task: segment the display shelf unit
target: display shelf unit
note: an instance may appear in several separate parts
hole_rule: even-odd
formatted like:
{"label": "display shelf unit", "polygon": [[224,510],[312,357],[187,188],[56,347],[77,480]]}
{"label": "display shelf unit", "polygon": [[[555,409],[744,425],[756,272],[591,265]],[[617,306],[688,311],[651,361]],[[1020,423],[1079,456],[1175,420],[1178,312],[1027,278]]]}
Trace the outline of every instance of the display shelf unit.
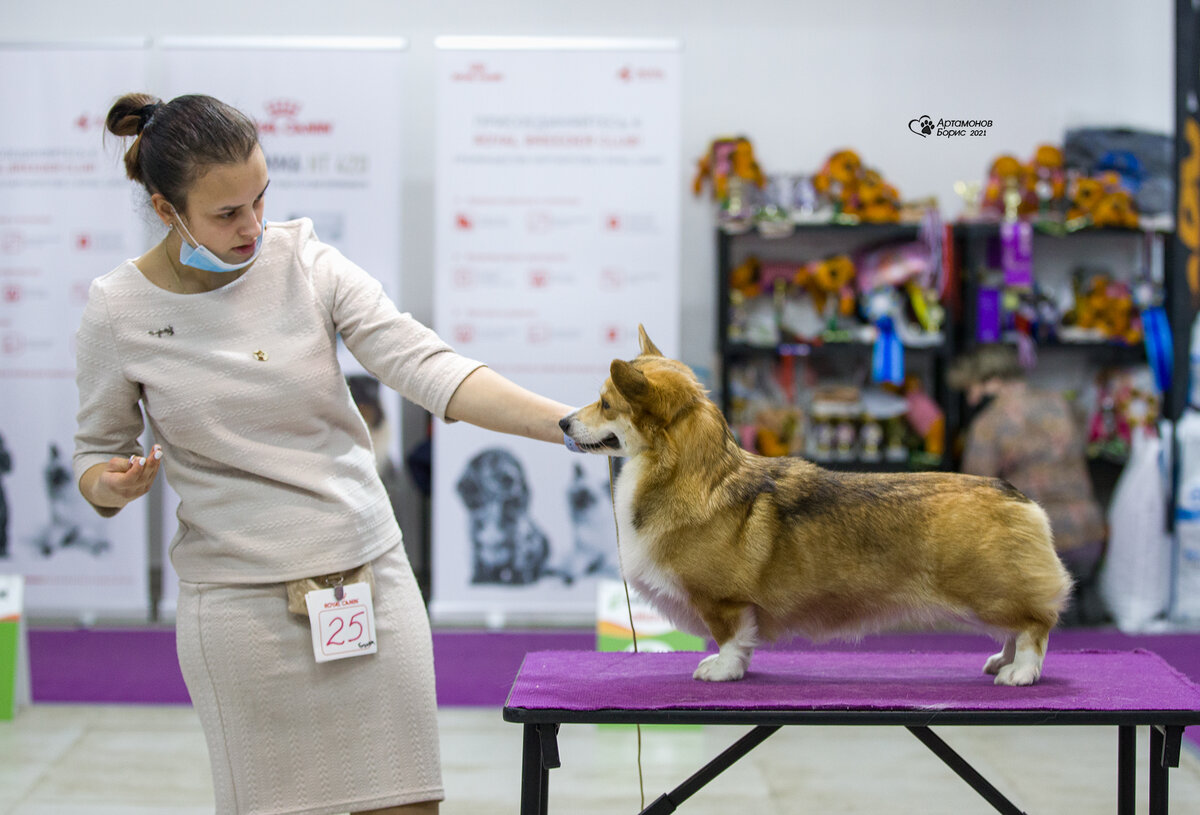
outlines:
{"label": "display shelf unit", "polygon": [[[1186,292],[1181,292],[1171,263],[1172,233],[1159,230],[1085,229],[1063,235],[1034,231],[1034,280],[1056,275],[1061,286],[1075,269],[1095,264],[1094,271],[1112,270],[1114,279],[1132,282],[1147,260],[1147,252],[1157,252],[1159,257],[1156,283],[1162,288],[1163,299],[1174,334],[1187,333],[1188,325],[1180,326],[1174,307],[1181,299],[1186,300]],[[999,238],[999,225],[993,223],[957,224],[954,229],[955,255],[959,260],[962,295],[960,332],[954,345],[961,351],[967,351],[979,345],[977,303],[982,275],[994,270],[990,257],[995,255],[994,244]],[[1144,364],[1147,360],[1144,344],[1100,340],[1065,341],[1038,342],[1038,353],[1071,358],[1079,369]],[[1168,392],[1163,394],[1164,412],[1171,419],[1178,415],[1172,408],[1186,393],[1186,382],[1174,375]],[[1047,256],[1060,265],[1058,269],[1039,268]],[[1152,250],[1145,245],[1148,241],[1156,243],[1158,247]]]}
{"label": "display shelf unit", "polygon": [[[1035,268],[1048,249],[1059,259],[1085,263],[1098,257],[1110,258],[1121,253],[1129,257],[1140,252],[1138,244],[1148,239],[1161,241],[1162,263],[1162,283],[1166,302],[1171,303],[1174,298],[1170,269],[1171,233],[1157,230],[1105,229],[1083,229],[1065,234],[1039,231],[1035,226],[1033,255]],[[980,285],[982,267],[989,266],[988,257],[996,253],[992,247],[999,239],[1000,225],[996,223],[961,223],[954,226],[955,256],[961,269],[962,295],[962,317],[957,345],[965,351],[975,346],[978,327],[975,305]],[[1054,342],[1043,346],[1075,351],[1093,358],[1121,363],[1144,361],[1145,355],[1140,344],[1133,346],[1119,342],[1087,341],[1083,342]]]}
{"label": "display shelf unit", "polygon": [[[906,224],[800,224],[786,237],[768,237],[752,232],[736,235],[717,230],[718,295],[717,299],[718,359],[721,406],[727,417],[731,417],[731,372],[755,361],[805,357],[835,366],[869,366],[872,344],[851,342],[825,343],[783,342],[774,347],[759,347],[740,342],[730,336],[731,271],[751,254],[769,260],[802,263],[840,252],[857,253],[890,244],[919,239],[919,226]],[[963,398],[947,386],[947,371],[955,356],[975,346],[978,325],[975,305],[983,271],[988,270],[992,243],[999,239],[1000,225],[991,223],[957,223],[947,233],[951,243],[948,296],[942,342],[930,347],[905,347],[906,363],[919,373],[929,393],[945,414],[947,448],[942,468],[955,469],[954,441],[961,431],[966,411]],[[1180,303],[1188,301],[1186,286],[1179,281],[1172,259],[1174,234],[1160,230],[1086,229],[1062,235],[1034,230],[1034,279],[1044,272],[1043,263],[1059,264],[1053,274],[1068,275],[1074,265],[1115,261],[1132,272],[1142,256],[1147,239],[1160,242],[1163,296],[1175,337],[1177,364],[1170,391],[1164,395],[1163,414],[1175,419],[1186,400],[1186,377],[1179,376],[1179,335],[1188,330]],[[1042,344],[1037,349],[1048,358],[1065,358],[1074,371],[1141,364],[1147,360],[1143,346],[1111,342],[1056,342]],[[1105,493],[1121,469],[1109,462],[1096,463],[1098,491]],[[851,462],[821,462],[835,468],[872,470],[907,469],[909,465]]]}
{"label": "display shelf unit", "polygon": [[[1157,242],[1160,255],[1158,284],[1162,286],[1163,298],[1178,348],[1179,331],[1187,332],[1187,326],[1179,327],[1178,302],[1182,297],[1171,259],[1173,236],[1170,231],[1105,228],[1089,228],[1063,234],[1038,230],[1035,226],[1033,254],[1034,280],[1057,274],[1061,283],[1073,270],[1062,265],[1086,266],[1095,263],[1097,272],[1105,265],[1124,265],[1125,269],[1114,269],[1114,279],[1131,280],[1145,262],[1148,241]],[[1001,227],[995,223],[956,224],[954,231],[955,254],[960,260],[962,291],[962,318],[956,346],[964,352],[978,345],[978,321],[976,305],[982,276],[992,269]],[[1074,376],[1091,375],[1105,368],[1122,368],[1147,363],[1144,345],[1112,341],[1051,341],[1037,344],[1038,355],[1049,360],[1051,370],[1068,371]],[[1107,457],[1090,457],[1088,462],[1096,497],[1107,507],[1124,463]],[[1176,418],[1186,396],[1186,381],[1179,376],[1177,359],[1170,387],[1163,395],[1161,410],[1168,418]],[[1061,268],[1047,270],[1043,267],[1057,262]],[[1054,373],[1042,374],[1043,381],[1052,380]]]}
{"label": "display shelf unit", "polygon": [[[920,226],[913,224],[868,224],[846,225],[823,223],[819,224],[797,224],[793,232],[783,237],[769,237],[754,232],[731,234],[721,230],[716,231],[718,279],[717,313],[720,398],[722,409],[728,419],[731,415],[731,371],[740,366],[763,360],[782,360],[798,357],[820,361],[836,366],[870,366],[873,343],[856,341],[832,342],[782,342],[775,346],[765,347],[740,342],[731,337],[731,277],[733,269],[751,255],[774,261],[803,263],[839,253],[855,254],[898,243],[919,240]],[[952,399],[945,380],[945,371],[952,356],[953,318],[948,309],[942,341],[934,345],[905,345],[906,366],[919,370],[931,396],[946,415],[946,439],[951,439],[957,428],[959,412],[956,400]],[[853,471],[908,470],[911,464],[885,461],[821,461],[822,466]],[[948,457],[943,457],[943,468]]]}

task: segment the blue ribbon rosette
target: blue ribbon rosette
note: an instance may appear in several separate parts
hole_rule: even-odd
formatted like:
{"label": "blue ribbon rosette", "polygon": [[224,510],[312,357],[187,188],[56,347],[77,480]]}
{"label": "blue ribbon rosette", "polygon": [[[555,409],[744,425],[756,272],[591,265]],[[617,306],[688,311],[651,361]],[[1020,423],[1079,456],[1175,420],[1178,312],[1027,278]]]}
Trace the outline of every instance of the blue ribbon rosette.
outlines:
{"label": "blue ribbon rosette", "polygon": [[1169,390],[1173,376],[1173,366],[1174,362],[1172,334],[1162,302],[1162,295],[1155,285],[1148,280],[1143,279],[1133,286],[1132,294],[1135,305],[1140,309],[1143,332],[1143,340],[1148,363],[1152,371],[1159,393],[1165,395]]}
{"label": "blue ribbon rosette", "polygon": [[879,383],[902,384],[904,380],[904,349],[896,329],[896,316],[899,306],[898,296],[892,288],[873,290],[867,301],[866,311],[868,317],[877,329],[877,336],[873,347],[872,366],[872,382]]}

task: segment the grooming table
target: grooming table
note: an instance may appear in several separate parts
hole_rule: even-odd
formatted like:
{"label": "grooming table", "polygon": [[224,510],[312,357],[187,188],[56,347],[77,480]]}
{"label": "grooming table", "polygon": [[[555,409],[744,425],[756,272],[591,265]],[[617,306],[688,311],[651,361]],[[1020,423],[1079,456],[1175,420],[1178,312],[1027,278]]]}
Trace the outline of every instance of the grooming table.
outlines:
{"label": "grooming table", "polygon": [[506,721],[523,724],[522,815],[546,815],[550,769],[560,766],[556,732],[565,723],[752,725],[753,729],[674,790],[659,797],[643,810],[643,815],[673,813],[678,805],[784,725],[903,725],[1002,814],[1018,815],[1022,812],[929,728],[935,725],[1105,725],[1118,727],[1117,813],[1131,815],[1135,812],[1136,726],[1150,726],[1149,773],[1149,813],[1168,813],[1168,769],[1179,765],[1183,728],[1200,724],[1200,688],[1149,650],[1049,652],[1040,681],[1032,687],[999,687],[981,670],[988,653],[757,652],[743,681],[711,684],[690,678],[702,654],[694,652],[644,653],[569,651],[530,652],[524,659],[502,713]]}

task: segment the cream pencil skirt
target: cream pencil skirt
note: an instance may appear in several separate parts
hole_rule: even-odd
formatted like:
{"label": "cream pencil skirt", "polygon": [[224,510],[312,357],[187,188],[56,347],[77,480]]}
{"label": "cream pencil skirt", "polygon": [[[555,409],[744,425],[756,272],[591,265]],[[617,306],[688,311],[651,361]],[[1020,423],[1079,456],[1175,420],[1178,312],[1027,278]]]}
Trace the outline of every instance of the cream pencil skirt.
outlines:
{"label": "cream pencil skirt", "polygon": [[177,612],[177,649],[182,672],[208,744],[218,814],[341,813],[444,798],[441,778],[431,637],[425,608],[402,546],[398,545],[374,561],[378,653],[323,663],[315,663],[308,619],[287,612],[284,584],[246,585],[181,583]]}

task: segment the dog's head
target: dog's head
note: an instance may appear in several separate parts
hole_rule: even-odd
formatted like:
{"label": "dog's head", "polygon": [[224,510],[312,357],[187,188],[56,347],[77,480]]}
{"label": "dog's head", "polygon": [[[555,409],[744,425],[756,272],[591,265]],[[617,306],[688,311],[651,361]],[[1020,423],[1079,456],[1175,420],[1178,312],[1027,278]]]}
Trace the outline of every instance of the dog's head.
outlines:
{"label": "dog's head", "polygon": [[640,355],[631,361],[615,360],[610,365],[610,376],[603,385],[598,401],[572,412],[559,423],[562,429],[583,451],[612,456],[631,457],[654,445],[658,436],[696,405],[706,401],[704,391],[691,370],[682,363],[665,357],[649,338],[643,327],[639,326]]}
{"label": "dog's head", "polygon": [[489,506],[500,507],[505,518],[521,514],[526,510],[529,500],[529,491],[524,471],[519,461],[506,450],[497,448],[483,450],[470,460],[456,486],[461,499],[469,511],[476,512]]}

